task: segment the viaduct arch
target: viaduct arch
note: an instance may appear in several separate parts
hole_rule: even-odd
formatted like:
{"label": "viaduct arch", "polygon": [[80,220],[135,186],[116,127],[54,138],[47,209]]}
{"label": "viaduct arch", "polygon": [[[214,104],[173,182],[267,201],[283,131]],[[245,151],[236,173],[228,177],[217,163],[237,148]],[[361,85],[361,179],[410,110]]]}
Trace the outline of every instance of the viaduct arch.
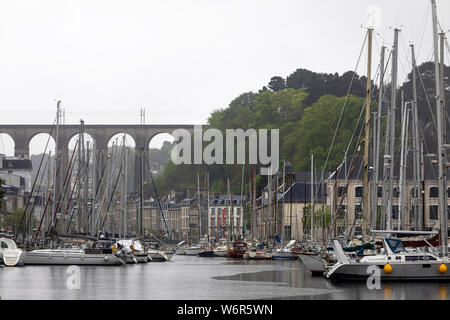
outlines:
{"label": "viaduct arch", "polygon": [[[135,159],[134,182],[134,190],[136,193],[140,174],[140,168],[138,164],[141,156],[144,152],[148,157],[149,151],[149,144],[152,138],[157,135],[163,133],[172,134],[175,129],[185,129],[189,131],[193,134],[195,125],[180,124],[144,125],[113,125],[109,124],[105,125],[85,125],[83,130],[93,138],[97,152],[99,166],[103,168],[108,152],[108,146],[109,138],[119,133],[124,133],[129,135],[135,140]],[[0,133],[7,133],[14,141],[14,156],[25,159],[29,159],[29,143],[34,136],[41,133],[48,133],[56,142],[56,126],[50,125],[0,125]],[[62,160],[60,170],[64,173],[68,165],[69,145],[69,140],[80,132],[80,125],[59,125],[58,138],[58,157]]]}

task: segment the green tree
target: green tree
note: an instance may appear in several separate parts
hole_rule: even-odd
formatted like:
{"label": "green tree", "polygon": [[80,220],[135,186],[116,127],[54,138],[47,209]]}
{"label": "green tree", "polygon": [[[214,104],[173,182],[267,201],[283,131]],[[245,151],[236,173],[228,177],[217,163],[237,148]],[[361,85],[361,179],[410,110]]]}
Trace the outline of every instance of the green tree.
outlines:
{"label": "green tree", "polygon": [[[325,228],[328,228],[331,224],[331,215],[330,210],[328,206],[323,206],[325,207],[320,206],[320,208],[316,209],[314,212],[314,228],[321,228],[325,223]],[[311,218],[310,214],[311,210],[311,205],[308,205],[304,215],[302,219],[304,232],[309,233],[311,229]]]}

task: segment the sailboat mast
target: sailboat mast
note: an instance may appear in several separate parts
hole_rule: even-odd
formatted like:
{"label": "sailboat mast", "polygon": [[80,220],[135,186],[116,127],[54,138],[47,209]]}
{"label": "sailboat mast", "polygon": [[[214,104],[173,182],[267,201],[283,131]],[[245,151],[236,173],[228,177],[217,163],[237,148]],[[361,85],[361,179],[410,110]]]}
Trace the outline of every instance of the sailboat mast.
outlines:
{"label": "sailboat mast", "polygon": [[415,221],[415,226],[416,230],[423,230],[423,214],[421,202],[421,192],[419,191],[420,169],[420,149],[421,141],[419,135],[418,111],[417,108],[417,92],[416,69],[417,71],[416,63],[414,45],[411,45],[412,67],[413,96],[412,109],[412,114],[413,118],[412,122],[413,144],[414,159],[413,160],[413,182],[414,189],[413,194],[414,198],[413,203],[413,214]]}
{"label": "sailboat mast", "polygon": [[369,156],[370,134],[370,129],[371,89],[371,76],[372,54],[372,39],[373,29],[368,28],[368,52],[367,75],[366,93],[365,114],[365,133],[364,156],[364,163],[363,188],[364,192],[363,199],[363,229],[362,227],[364,241],[367,241],[369,234],[369,221],[370,217],[369,198]]}
{"label": "sailboat mast", "polygon": [[376,137],[375,139],[374,162],[373,164],[374,168],[372,200],[371,216],[370,221],[370,227],[372,230],[376,228],[377,218],[378,188],[379,166],[380,147],[381,125],[382,106],[383,102],[384,90],[384,79],[385,57],[385,51],[386,47],[382,45],[381,49],[380,68],[380,81],[379,85],[378,106],[375,129]]}
{"label": "sailboat mast", "polygon": [[[443,79],[443,68],[444,58],[443,45],[445,34],[440,33],[441,47],[441,51],[439,52],[437,21],[436,0],[431,0],[432,6],[433,32],[435,63],[436,103],[437,128],[438,138],[438,148],[437,152],[438,157],[439,179],[439,210],[441,234],[441,252],[443,256],[448,256],[448,233],[447,229],[448,221],[447,223],[446,178],[446,171],[444,167],[446,164],[446,153],[443,147],[445,136],[443,128],[443,124],[444,98],[445,92],[441,92],[442,87],[441,82]],[[441,67],[439,61],[439,53],[441,53]]]}
{"label": "sailboat mast", "polygon": [[395,139],[395,119],[396,103],[397,81],[397,73],[398,51],[398,36],[400,30],[396,28],[394,38],[394,45],[392,55],[392,70],[391,93],[390,120],[390,130],[389,144],[390,150],[389,161],[390,167],[388,187],[387,207],[386,214],[387,222],[386,229],[391,231],[392,227],[392,222],[391,222],[393,203],[392,205],[394,183],[393,182],[394,173]]}
{"label": "sailboat mast", "polygon": [[[311,156],[311,211],[310,215],[311,225],[311,240],[314,240],[314,196],[314,157],[312,153]],[[293,191],[292,189],[291,192]]]}
{"label": "sailboat mast", "polygon": [[56,180],[57,179],[56,174],[58,158],[59,136],[60,113],[60,107],[61,101],[57,102],[56,124],[56,131],[55,152],[55,156],[54,154],[55,159],[53,165],[53,177],[54,181],[53,185],[54,185],[52,197],[52,206],[51,223],[52,228],[54,225],[54,214],[56,206],[56,195],[59,185]]}

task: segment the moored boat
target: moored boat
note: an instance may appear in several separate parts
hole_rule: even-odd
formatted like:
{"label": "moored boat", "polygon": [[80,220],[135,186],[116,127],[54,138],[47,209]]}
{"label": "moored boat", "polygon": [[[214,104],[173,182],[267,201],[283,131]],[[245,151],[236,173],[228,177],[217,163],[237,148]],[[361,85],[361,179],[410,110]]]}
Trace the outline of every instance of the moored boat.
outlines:
{"label": "moored boat", "polygon": [[247,251],[247,246],[246,242],[245,242],[240,239],[239,239],[234,242],[233,243],[232,248],[228,249],[227,252],[227,256],[230,258],[243,258],[244,253]]}
{"label": "moored boat", "polygon": [[16,244],[13,240],[8,238],[2,237],[0,240],[0,260],[7,266],[23,266],[26,252],[18,248]]}
{"label": "moored boat", "polygon": [[339,243],[335,243],[335,249],[338,256],[338,262],[327,272],[326,277],[331,280],[336,281],[347,281],[351,280],[358,281],[366,281],[373,271],[370,271],[375,267],[380,268],[380,281],[450,281],[450,272],[447,271],[450,266],[450,260],[447,258],[442,258],[432,252],[410,251],[405,250],[400,239],[392,238],[383,238],[384,253],[370,256],[365,256],[360,259],[349,259],[346,255]]}
{"label": "moored boat", "polygon": [[170,259],[164,251],[155,249],[148,249],[148,256],[150,260],[151,258],[151,262],[162,262],[169,261]]}
{"label": "moored boat", "polygon": [[292,246],[295,244],[296,240],[291,240],[287,245],[279,248],[273,249],[271,253],[272,253],[272,258],[276,260],[292,260],[296,259],[296,255],[292,253]]}
{"label": "moored boat", "polygon": [[26,252],[24,263],[26,265],[122,265],[126,262],[113,253],[112,249],[84,249],[86,250],[78,249],[39,249]]}

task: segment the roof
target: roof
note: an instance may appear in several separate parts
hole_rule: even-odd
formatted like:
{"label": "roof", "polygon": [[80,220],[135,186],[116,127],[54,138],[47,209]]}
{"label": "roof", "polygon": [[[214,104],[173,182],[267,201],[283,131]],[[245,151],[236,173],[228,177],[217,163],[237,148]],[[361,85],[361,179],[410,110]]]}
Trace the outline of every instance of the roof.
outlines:
{"label": "roof", "polygon": [[[296,203],[300,202],[309,203],[311,202],[311,182],[305,181],[296,182],[287,189],[284,194],[280,193],[277,194],[278,202],[283,201],[283,199],[285,203]],[[326,183],[315,182],[313,183],[314,189],[314,197],[316,202],[321,202],[322,198],[326,199]],[[257,207],[261,207],[262,197],[257,198]],[[266,206],[268,202],[268,198],[264,198],[264,206]],[[274,194],[274,199],[276,199],[275,196]]]}
{"label": "roof", "polygon": [[[328,175],[328,180],[363,180],[363,155],[358,155],[356,156],[348,156],[340,165],[336,170]],[[438,179],[438,165],[432,163],[433,157],[427,156],[423,156],[424,166],[424,174],[425,180],[433,180]],[[410,181],[413,180],[413,154],[409,152],[406,163],[406,180]],[[396,156],[394,159],[394,179],[399,179],[400,157]],[[384,167],[384,158],[380,156],[379,163],[379,169],[378,179],[383,181]],[[354,164],[354,170],[351,169]],[[372,167],[371,163],[368,165]],[[450,170],[446,173],[449,174]]]}

